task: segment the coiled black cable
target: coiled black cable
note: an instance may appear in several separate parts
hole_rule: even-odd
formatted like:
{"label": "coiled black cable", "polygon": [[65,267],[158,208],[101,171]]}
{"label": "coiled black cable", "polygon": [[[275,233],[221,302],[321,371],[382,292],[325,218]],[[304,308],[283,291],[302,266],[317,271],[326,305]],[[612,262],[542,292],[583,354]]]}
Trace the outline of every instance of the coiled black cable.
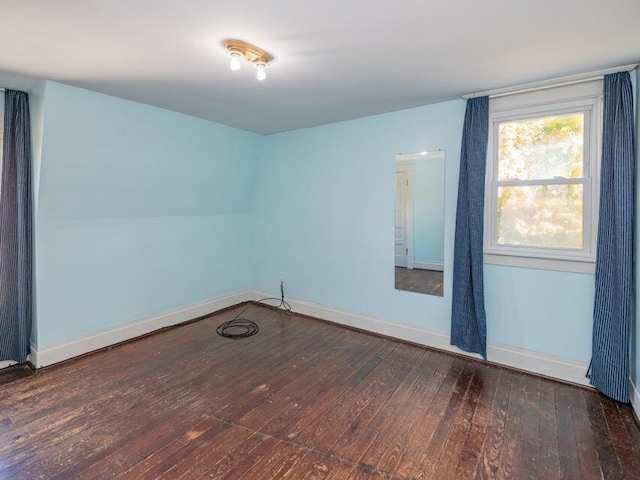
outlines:
{"label": "coiled black cable", "polygon": [[255,304],[262,304],[273,307],[266,302],[270,300],[279,300],[279,304],[274,307],[280,309],[290,312],[291,308],[290,304],[284,300],[284,286],[282,281],[280,287],[281,294],[281,298],[271,297],[267,297],[251,303],[237,314],[233,319],[223,323],[217,327],[216,332],[221,336],[233,339],[240,339],[252,336],[259,332],[259,327],[257,323],[252,320],[240,317],[240,316]]}
{"label": "coiled black cable", "polygon": [[252,320],[240,318],[234,318],[233,320],[225,322],[217,327],[216,331],[220,335],[227,338],[237,339],[246,338],[256,334],[259,332],[259,326]]}

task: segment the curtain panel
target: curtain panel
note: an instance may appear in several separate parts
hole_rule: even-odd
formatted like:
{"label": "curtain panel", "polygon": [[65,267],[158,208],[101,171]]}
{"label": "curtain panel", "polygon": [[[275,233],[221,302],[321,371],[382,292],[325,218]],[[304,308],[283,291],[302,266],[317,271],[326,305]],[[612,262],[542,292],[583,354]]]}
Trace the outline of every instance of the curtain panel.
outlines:
{"label": "curtain panel", "polygon": [[12,360],[22,363],[26,361],[29,351],[32,320],[32,230],[31,183],[31,148],[28,94],[7,89],[5,93],[4,137],[2,153],[0,192],[0,360]]}
{"label": "curtain panel", "polygon": [[592,358],[588,374],[591,384],[609,397],[624,403],[629,402],[629,367],[630,332],[633,304],[633,244],[634,240],[635,166],[633,95],[630,76],[627,71],[604,76],[604,97],[600,200],[596,268],[592,347]]}
{"label": "curtain panel", "polygon": [[484,303],[483,262],[484,195],[488,133],[489,109],[489,98],[485,96],[468,100],[465,114],[462,141],[456,219],[454,254],[451,332],[451,344],[466,351],[478,353],[486,360],[486,316]]}

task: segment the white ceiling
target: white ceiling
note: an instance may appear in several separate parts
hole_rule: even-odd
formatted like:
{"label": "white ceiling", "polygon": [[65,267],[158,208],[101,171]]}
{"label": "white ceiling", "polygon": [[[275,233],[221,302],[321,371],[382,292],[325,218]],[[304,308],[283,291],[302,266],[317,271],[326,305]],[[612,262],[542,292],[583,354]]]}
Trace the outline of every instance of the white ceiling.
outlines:
{"label": "white ceiling", "polygon": [[[640,60],[640,0],[230,0],[0,0],[0,83],[10,88],[31,89],[35,79],[50,79],[265,134],[328,123],[458,98],[464,94],[634,63]],[[274,57],[265,82],[255,80],[255,68],[245,63],[241,72],[231,72],[221,41],[226,38],[237,38],[259,45]]]}

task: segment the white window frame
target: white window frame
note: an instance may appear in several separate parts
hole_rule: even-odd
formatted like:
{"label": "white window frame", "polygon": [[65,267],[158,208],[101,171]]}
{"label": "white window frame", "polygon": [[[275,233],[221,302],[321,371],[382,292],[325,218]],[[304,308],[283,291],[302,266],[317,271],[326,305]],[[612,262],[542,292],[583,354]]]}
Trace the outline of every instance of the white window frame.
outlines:
{"label": "white window frame", "polygon": [[[490,100],[489,117],[489,132],[485,192],[484,245],[484,263],[585,273],[595,273],[599,194],[602,111],[602,79],[578,84],[506,96]],[[498,169],[498,125],[502,122],[561,115],[571,113],[584,113],[584,128],[585,148],[583,152],[583,177],[579,179],[548,179],[542,183],[538,180],[499,181],[497,177]],[[541,184],[552,185],[583,184],[583,250],[507,245],[499,245],[497,239],[497,194],[499,186],[524,186]]]}

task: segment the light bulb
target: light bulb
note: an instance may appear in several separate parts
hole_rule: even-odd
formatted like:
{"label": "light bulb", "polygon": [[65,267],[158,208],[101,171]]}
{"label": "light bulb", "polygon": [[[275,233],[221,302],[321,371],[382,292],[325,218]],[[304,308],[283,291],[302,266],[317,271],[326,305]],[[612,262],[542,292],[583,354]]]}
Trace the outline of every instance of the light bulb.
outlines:
{"label": "light bulb", "polygon": [[241,55],[238,53],[231,53],[230,55],[231,59],[230,64],[231,70],[236,71],[240,70],[241,66]]}
{"label": "light bulb", "polygon": [[257,71],[257,80],[262,81],[266,78],[266,76],[265,65],[260,63],[256,65]]}

